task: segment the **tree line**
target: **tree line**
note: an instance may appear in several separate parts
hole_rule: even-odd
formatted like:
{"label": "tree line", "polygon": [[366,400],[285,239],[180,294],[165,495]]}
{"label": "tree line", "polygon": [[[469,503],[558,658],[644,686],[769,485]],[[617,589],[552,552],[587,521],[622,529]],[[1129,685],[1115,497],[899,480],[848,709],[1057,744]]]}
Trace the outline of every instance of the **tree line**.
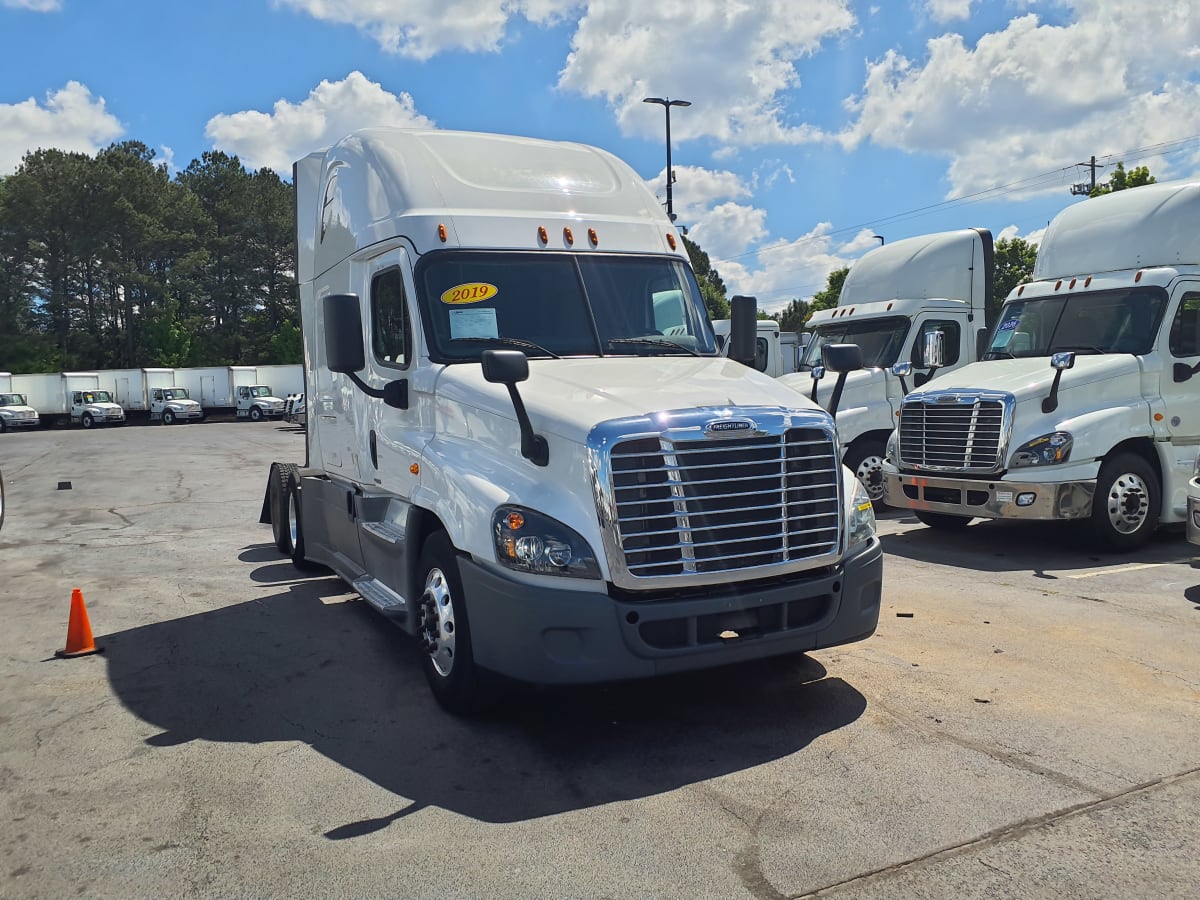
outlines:
{"label": "tree line", "polygon": [[248,171],[236,156],[209,151],[172,177],[153,151],[138,141],[125,141],[91,155],[48,148],[28,153],[16,171],[0,180],[0,369],[17,373],[104,368],[169,367],[300,362],[302,357],[294,273],[294,211],[291,186],[270,169]]}

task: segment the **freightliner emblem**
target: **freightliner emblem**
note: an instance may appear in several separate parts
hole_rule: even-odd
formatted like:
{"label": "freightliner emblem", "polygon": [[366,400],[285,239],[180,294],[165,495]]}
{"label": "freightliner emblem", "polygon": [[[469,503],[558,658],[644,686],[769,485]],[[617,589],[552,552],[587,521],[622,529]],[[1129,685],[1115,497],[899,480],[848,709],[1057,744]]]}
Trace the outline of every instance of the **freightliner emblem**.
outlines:
{"label": "freightliner emblem", "polygon": [[708,436],[723,436],[729,434],[750,431],[758,429],[756,423],[748,419],[721,419],[708,422],[704,428],[704,433]]}

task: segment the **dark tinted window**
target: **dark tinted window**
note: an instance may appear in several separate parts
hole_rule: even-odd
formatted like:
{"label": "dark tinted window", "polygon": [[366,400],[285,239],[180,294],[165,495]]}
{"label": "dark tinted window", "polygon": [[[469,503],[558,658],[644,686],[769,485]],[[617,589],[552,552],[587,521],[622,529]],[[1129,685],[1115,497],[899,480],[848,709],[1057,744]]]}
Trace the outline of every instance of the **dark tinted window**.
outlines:
{"label": "dark tinted window", "polygon": [[943,342],[943,366],[951,366],[956,364],[959,359],[961,346],[961,333],[959,323],[951,320],[926,320],[922,324],[915,340],[911,356],[911,362],[915,368],[924,368],[928,366],[924,361],[924,350],[926,335],[933,333],[940,332],[944,335]]}
{"label": "dark tinted window", "polygon": [[372,348],[376,359],[384,364],[401,367],[407,366],[409,361],[410,339],[409,322],[402,276],[398,267],[380,272],[373,277],[371,286]]}
{"label": "dark tinted window", "polygon": [[1200,293],[1187,293],[1183,298],[1171,326],[1169,344],[1172,355],[1176,357],[1191,357],[1200,356]]}

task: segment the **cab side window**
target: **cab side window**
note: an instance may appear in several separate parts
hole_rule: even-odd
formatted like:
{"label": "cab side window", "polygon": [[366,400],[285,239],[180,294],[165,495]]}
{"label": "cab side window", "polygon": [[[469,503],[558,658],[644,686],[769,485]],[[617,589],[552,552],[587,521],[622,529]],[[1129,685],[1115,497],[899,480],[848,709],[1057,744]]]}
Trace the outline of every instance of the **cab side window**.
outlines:
{"label": "cab side window", "polygon": [[1179,358],[1200,356],[1200,293],[1193,292],[1184,295],[1170,329],[1169,348],[1172,355]]}
{"label": "cab side window", "polygon": [[959,323],[955,321],[935,320],[926,320],[921,325],[913,346],[911,361],[914,368],[927,368],[928,364],[924,360],[924,350],[926,335],[931,333],[942,332],[944,336],[943,341],[944,351],[943,366],[948,367],[956,364],[959,360],[961,347],[961,333]]}
{"label": "cab side window", "polygon": [[403,368],[408,366],[411,341],[409,320],[402,276],[400,268],[391,268],[378,273],[372,278],[371,289],[372,349],[377,360],[386,365]]}
{"label": "cab side window", "polygon": [[769,358],[769,344],[767,339],[762,337],[756,338],[754,369],[764,373],[767,369]]}

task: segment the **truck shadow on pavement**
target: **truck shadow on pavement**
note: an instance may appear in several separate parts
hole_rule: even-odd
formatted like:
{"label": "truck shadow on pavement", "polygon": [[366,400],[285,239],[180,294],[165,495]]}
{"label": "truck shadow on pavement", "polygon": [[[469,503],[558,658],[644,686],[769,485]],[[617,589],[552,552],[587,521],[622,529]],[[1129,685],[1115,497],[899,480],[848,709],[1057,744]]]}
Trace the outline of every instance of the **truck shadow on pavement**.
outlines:
{"label": "truck shadow on pavement", "polygon": [[902,526],[905,530],[898,533],[880,533],[880,539],[886,554],[923,562],[962,567],[984,572],[1032,572],[1035,576],[1051,580],[1059,577],[1052,573],[1096,569],[1133,563],[1187,563],[1192,557],[1191,548],[1177,527],[1162,527],[1146,544],[1132,552],[1108,553],[1098,550],[1084,526],[1078,523],[1052,522],[1017,522],[977,519],[962,530],[946,530],[927,527],[905,511],[888,509],[880,513],[879,520]]}
{"label": "truck shadow on pavement", "polygon": [[426,686],[415,643],[356,598],[341,580],[331,576],[294,581],[296,570],[269,563],[253,570],[254,581],[277,584],[281,591],[260,599],[109,635],[104,638],[107,673],[117,698],[136,716],[164,730],[146,743],[163,749],[195,740],[245,743],[298,741],[409,802],[388,817],[316,824],[332,840],[373,832],[425,806],[436,806],[488,823],[508,823],[657,794],[780,759],[857,719],[867,707],[864,696],[809,657],[798,656],[637,683],[554,691],[506,690],[486,714],[467,720],[442,712]]}

